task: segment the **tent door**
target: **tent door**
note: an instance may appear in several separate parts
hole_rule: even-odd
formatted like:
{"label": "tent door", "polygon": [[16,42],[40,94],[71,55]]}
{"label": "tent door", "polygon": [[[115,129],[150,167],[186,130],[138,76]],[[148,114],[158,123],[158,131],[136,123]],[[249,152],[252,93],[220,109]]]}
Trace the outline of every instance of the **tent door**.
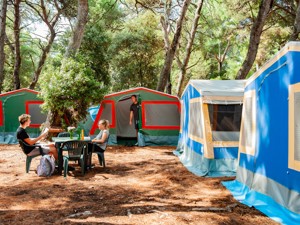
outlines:
{"label": "tent door", "polygon": [[117,140],[118,144],[123,144],[121,143],[132,145],[130,144],[135,144],[137,140],[136,135],[136,131],[133,124],[131,125],[129,124],[130,112],[130,107],[132,103],[131,98],[131,94],[130,96],[126,96],[119,100],[116,105],[116,126]]}

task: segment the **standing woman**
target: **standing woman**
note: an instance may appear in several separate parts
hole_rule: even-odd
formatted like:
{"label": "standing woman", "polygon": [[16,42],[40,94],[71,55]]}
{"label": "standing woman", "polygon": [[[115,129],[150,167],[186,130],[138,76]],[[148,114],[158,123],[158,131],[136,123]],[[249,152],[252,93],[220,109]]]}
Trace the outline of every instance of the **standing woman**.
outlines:
{"label": "standing woman", "polygon": [[109,121],[107,120],[100,120],[98,123],[98,127],[100,131],[98,135],[92,141],[92,143],[96,144],[94,146],[94,152],[104,152],[106,148],[108,140],[109,134]]}

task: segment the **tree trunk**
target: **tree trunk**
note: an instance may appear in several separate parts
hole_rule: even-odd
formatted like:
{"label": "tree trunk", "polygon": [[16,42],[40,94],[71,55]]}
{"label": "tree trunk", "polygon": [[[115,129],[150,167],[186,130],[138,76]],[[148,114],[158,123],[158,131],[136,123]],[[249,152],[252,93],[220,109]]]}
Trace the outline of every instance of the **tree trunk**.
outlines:
{"label": "tree trunk", "polygon": [[[77,21],[74,31],[69,43],[68,47],[64,56],[65,59],[69,58],[75,55],[79,49],[81,44],[82,39],[84,34],[85,27],[87,22],[88,14],[88,0],[78,0]],[[49,126],[61,126],[61,124],[62,118],[60,117],[58,112],[50,110],[50,111],[47,117],[46,123],[51,125]],[[64,66],[63,64],[62,67]]]}
{"label": "tree trunk", "polygon": [[292,33],[290,38],[289,41],[294,41],[298,40],[299,35],[300,31],[300,0],[298,2],[297,12],[296,10],[296,15],[294,23],[293,33]]}
{"label": "tree trunk", "polygon": [[50,37],[49,37],[47,45],[42,51],[42,55],[39,61],[37,69],[34,72],[33,80],[32,81],[29,87],[29,88],[33,90],[35,87],[37,83],[42,70],[44,65],[47,58],[48,53],[49,53],[54,40],[56,35],[56,33],[53,34],[51,33]]}
{"label": "tree trunk", "polygon": [[188,38],[188,43],[186,47],[185,56],[182,64],[180,68],[180,73],[177,87],[176,94],[177,92],[177,96],[181,96],[183,90],[183,86],[185,82],[186,74],[189,61],[195,36],[197,29],[201,11],[203,4],[203,0],[199,0],[197,4],[197,8],[195,12],[195,15],[192,27],[190,34]]}
{"label": "tree trunk", "polygon": [[19,78],[20,73],[21,61],[20,42],[20,4],[21,0],[15,0],[14,5],[14,18],[15,16],[14,24],[14,30],[15,48],[15,59],[13,75],[14,79],[14,89],[20,89],[20,76]]}
{"label": "tree trunk", "polygon": [[172,42],[170,47],[166,53],[165,58],[164,65],[160,75],[159,81],[157,86],[157,90],[163,92],[166,87],[167,81],[171,79],[170,78],[171,69],[175,54],[179,41],[181,34],[182,26],[184,18],[191,0],[185,0],[183,4],[183,5],[180,17],[178,19],[176,24],[176,28]]}
{"label": "tree trunk", "polygon": [[221,44],[219,44],[219,54],[217,55],[215,55],[215,57],[218,63],[218,72],[220,76],[223,68],[223,64],[225,60],[227,53],[230,47],[230,42],[228,39],[226,47],[223,53],[221,53]]}
{"label": "tree trunk", "polygon": [[257,53],[264,24],[269,12],[272,7],[273,0],[262,0],[259,7],[259,11],[256,19],[251,29],[249,45],[247,54],[245,59],[240,70],[239,70],[237,75],[237,79],[245,79],[249,72],[255,60]]}
{"label": "tree trunk", "polygon": [[6,34],[5,36],[6,20],[7,4],[7,0],[2,0],[1,12],[0,17],[0,93],[2,92],[2,88],[4,77],[4,72],[5,54],[4,49]]}
{"label": "tree trunk", "polygon": [[86,24],[88,20],[88,0],[78,0],[78,1],[77,22],[72,36],[69,43],[68,47],[65,54],[65,58],[67,58],[73,55],[75,55],[80,47],[83,37]]}

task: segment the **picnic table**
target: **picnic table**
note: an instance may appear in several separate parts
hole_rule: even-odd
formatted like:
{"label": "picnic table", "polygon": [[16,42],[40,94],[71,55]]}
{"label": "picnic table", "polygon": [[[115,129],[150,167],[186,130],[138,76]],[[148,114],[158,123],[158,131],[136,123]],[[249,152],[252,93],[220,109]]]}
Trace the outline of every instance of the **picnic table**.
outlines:
{"label": "picnic table", "polygon": [[[89,137],[84,137],[84,139],[82,140],[77,140],[76,138],[64,137],[53,137],[52,140],[54,141],[56,149],[57,149],[58,153],[58,173],[61,174],[63,169],[63,151],[68,149],[64,149],[62,148],[63,144],[64,143],[68,141],[82,141],[87,143],[91,143],[91,138]],[[88,152],[89,152],[88,149],[84,149],[84,153],[83,151],[84,157],[84,159],[86,163],[87,162]],[[85,164],[87,168],[87,164],[85,163]],[[86,168],[84,169],[86,170]]]}

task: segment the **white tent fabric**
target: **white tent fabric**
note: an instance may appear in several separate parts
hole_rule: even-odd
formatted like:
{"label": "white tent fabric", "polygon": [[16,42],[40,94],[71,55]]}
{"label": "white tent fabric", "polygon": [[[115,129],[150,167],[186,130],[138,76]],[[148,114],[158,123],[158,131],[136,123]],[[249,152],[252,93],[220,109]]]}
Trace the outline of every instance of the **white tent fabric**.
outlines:
{"label": "white tent fabric", "polygon": [[191,85],[195,87],[199,92],[202,96],[238,96],[243,97],[244,94],[245,80],[190,80]]}
{"label": "white tent fabric", "polygon": [[242,104],[243,100],[244,90],[245,84],[245,80],[190,80],[190,83],[201,95],[203,103],[214,104]]}
{"label": "white tent fabric", "polygon": [[183,93],[182,99],[181,131],[176,154],[179,155],[180,160],[190,171],[200,176],[234,176],[236,170],[240,124],[241,120],[242,106],[244,94],[245,80],[190,80]]}

